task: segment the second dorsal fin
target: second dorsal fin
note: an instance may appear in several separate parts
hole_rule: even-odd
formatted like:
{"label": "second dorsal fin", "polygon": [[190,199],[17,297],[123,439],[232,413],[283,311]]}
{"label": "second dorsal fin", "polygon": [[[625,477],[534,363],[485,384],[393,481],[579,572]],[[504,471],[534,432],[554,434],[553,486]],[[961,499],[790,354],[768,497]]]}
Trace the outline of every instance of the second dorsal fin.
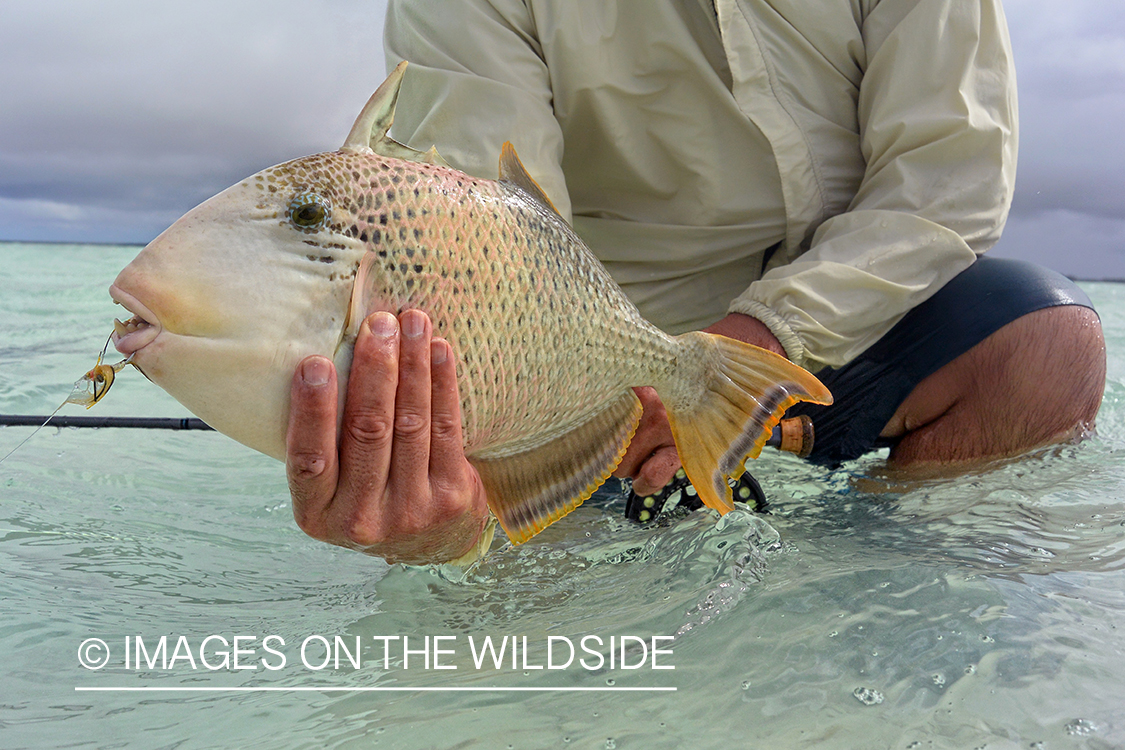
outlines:
{"label": "second dorsal fin", "polygon": [[519,158],[511,142],[504,142],[499,162],[499,179],[517,186],[531,197],[548,208],[554,213],[561,216],[556,208],[544,191],[527,172]]}

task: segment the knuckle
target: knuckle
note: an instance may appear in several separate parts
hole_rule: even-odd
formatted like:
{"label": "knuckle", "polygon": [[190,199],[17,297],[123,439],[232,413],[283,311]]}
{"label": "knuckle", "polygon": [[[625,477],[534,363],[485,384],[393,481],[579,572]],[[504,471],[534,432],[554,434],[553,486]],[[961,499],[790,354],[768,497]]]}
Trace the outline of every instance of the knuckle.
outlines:
{"label": "knuckle", "polygon": [[389,444],[394,434],[394,428],[390,422],[385,416],[373,412],[361,411],[350,415],[345,425],[348,436],[357,443],[378,448]]}
{"label": "knuckle", "polygon": [[358,515],[349,519],[341,530],[341,534],[346,545],[361,548],[368,548],[376,546],[386,541],[389,536],[382,524],[375,519],[362,515]]}
{"label": "knuckle", "polygon": [[407,410],[403,410],[396,413],[394,421],[394,432],[396,437],[409,440],[417,439],[428,435],[430,427],[430,420],[425,416],[417,412]]}
{"label": "knuckle", "polygon": [[323,541],[327,539],[327,533],[322,518],[317,514],[312,513],[302,510],[295,502],[294,507],[294,519],[299,529],[307,535],[312,538]]}
{"label": "knuckle", "polygon": [[288,474],[291,481],[309,480],[318,478],[324,474],[328,466],[328,458],[321,452],[295,452],[288,455],[287,466]]}
{"label": "knuckle", "polygon": [[396,519],[396,537],[404,539],[413,539],[426,538],[441,526],[441,518],[433,513],[408,512]]}
{"label": "knuckle", "polygon": [[461,428],[460,419],[449,413],[436,413],[432,415],[431,431],[436,439],[451,439],[457,435]]}
{"label": "knuckle", "polygon": [[443,499],[439,500],[435,507],[436,516],[431,526],[437,526],[439,520],[443,523],[448,523],[454,519],[466,516],[469,512],[471,507],[471,497],[466,493],[458,488],[445,494]]}

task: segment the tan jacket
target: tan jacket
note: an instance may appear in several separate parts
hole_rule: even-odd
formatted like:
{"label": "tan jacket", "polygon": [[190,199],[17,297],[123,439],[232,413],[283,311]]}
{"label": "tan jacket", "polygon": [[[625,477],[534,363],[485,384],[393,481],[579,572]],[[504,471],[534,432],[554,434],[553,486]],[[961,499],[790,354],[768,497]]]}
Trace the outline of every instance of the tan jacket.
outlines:
{"label": "tan jacket", "polygon": [[435,145],[450,163],[479,176],[495,178],[500,145],[511,139],[528,169],[649,320],[672,332],[704,327],[731,311],[752,314],[770,327],[793,361],[811,369],[847,363],[997,241],[1006,218],[1015,176],[1017,113],[1010,45],[1000,0],[820,0],[539,0],[390,0],[386,25],[387,62],[411,61],[392,133],[419,149]]}

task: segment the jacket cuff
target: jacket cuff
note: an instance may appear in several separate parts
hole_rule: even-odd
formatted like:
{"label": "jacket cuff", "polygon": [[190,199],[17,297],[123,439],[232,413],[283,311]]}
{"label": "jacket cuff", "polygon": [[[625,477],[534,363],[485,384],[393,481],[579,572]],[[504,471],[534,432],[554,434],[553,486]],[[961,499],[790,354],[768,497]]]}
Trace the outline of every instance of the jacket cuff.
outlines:
{"label": "jacket cuff", "polygon": [[783,347],[789,360],[795,364],[804,367],[808,352],[804,344],[784,319],[773,310],[760,302],[739,297],[734,300],[728,308],[728,312],[743,314],[755,318],[768,327]]}

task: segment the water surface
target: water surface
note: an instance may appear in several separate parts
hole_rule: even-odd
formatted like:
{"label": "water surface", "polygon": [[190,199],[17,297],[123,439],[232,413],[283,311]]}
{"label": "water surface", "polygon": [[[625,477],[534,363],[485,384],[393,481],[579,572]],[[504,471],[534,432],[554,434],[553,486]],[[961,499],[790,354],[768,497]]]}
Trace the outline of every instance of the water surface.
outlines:
{"label": "water surface", "polygon": [[[462,580],[400,567],[309,540],[293,525],[282,466],[217,434],[46,428],[0,467],[0,747],[1125,748],[1125,286],[1084,284],[1104,319],[1109,347],[1109,382],[1096,436],[959,478],[892,487],[877,482],[878,454],[832,472],[769,455],[752,467],[771,500],[767,513],[735,512],[718,521],[709,511],[638,527],[622,519],[620,503],[585,506],[521,548],[502,547]],[[50,413],[93,362],[118,312],[104,290],[137,248],[0,244],[0,413]],[[547,640],[632,637],[624,656],[645,667],[547,669]],[[128,369],[92,415],[187,416],[166,394]],[[299,645],[312,635],[355,647],[361,664],[319,669],[304,665]],[[469,639],[514,637],[530,646],[513,665],[476,667]],[[125,637],[153,645],[168,636],[168,657],[182,635],[196,668],[182,651],[170,667],[124,662]],[[255,651],[214,671],[201,664],[199,646],[209,635]],[[76,692],[77,687],[317,688],[311,692]],[[344,692],[346,688],[612,688],[612,692]],[[78,647],[100,637],[111,650],[102,670],[83,669]],[[654,670],[637,641],[668,636]],[[0,428],[0,454],[20,442],[29,428]],[[423,639],[444,636],[437,664],[426,668]],[[318,640],[305,650],[312,667],[325,658]],[[217,665],[222,641],[212,640],[204,656]],[[262,648],[267,634],[286,665]]]}

